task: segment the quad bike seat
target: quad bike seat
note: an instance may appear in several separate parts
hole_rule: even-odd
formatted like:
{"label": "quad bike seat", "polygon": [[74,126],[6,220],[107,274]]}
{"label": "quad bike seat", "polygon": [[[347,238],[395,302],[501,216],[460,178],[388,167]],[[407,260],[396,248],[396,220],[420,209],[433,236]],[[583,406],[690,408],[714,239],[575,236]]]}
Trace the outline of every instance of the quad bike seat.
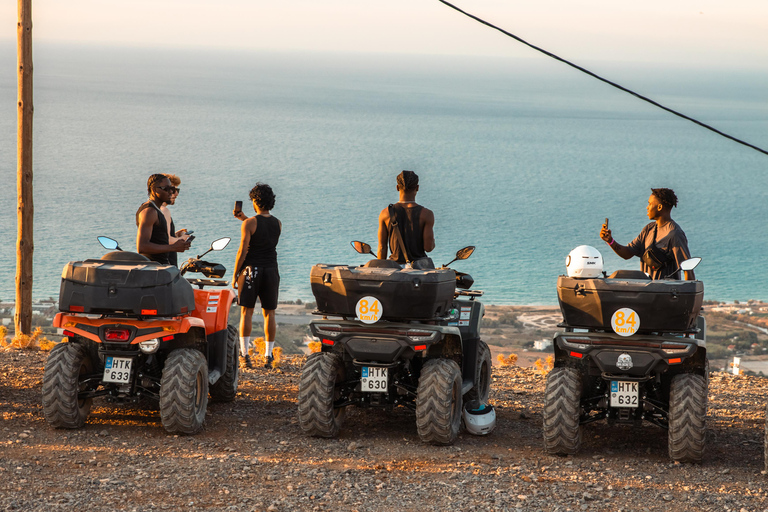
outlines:
{"label": "quad bike seat", "polygon": [[114,251],[109,253],[108,253],[101,257],[101,260],[113,261],[134,262],[144,262],[142,263],[152,262],[152,260],[138,253],[131,252],[125,251]]}
{"label": "quad bike seat", "polygon": [[372,259],[365,263],[362,267],[371,268],[385,268],[402,269],[402,265],[393,260],[385,259]]}
{"label": "quad bike seat", "polygon": [[617,270],[607,277],[610,279],[637,279],[650,280],[650,277],[646,273],[639,270]]}

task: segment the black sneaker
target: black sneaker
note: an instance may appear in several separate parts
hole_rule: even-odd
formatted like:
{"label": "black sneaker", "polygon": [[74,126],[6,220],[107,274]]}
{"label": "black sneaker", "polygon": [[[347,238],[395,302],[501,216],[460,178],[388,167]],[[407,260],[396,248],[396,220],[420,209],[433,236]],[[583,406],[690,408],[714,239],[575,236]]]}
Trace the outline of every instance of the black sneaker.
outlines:
{"label": "black sneaker", "polygon": [[244,357],[245,367],[250,368],[248,369],[253,369],[254,367],[252,363],[251,359],[249,355],[245,355]]}
{"label": "black sneaker", "polygon": [[274,359],[273,356],[269,355],[271,356],[266,356],[266,362],[264,366],[264,368],[269,369],[273,368],[273,363]]}

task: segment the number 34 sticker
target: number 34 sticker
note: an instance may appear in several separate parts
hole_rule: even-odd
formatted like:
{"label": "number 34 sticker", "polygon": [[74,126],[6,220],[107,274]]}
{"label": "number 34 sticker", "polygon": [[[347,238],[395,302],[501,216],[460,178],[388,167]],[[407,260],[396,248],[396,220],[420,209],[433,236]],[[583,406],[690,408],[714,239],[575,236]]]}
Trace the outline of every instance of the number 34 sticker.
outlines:
{"label": "number 34 sticker", "polygon": [[612,314],[611,322],[611,326],[615,333],[621,336],[630,336],[634,334],[638,331],[640,324],[640,319],[638,314],[631,308],[621,308]]}
{"label": "number 34 sticker", "polygon": [[383,312],[383,308],[381,303],[377,298],[370,296],[365,296],[358,301],[356,305],[355,311],[358,319],[364,323],[369,324],[373,324],[381,319]]}

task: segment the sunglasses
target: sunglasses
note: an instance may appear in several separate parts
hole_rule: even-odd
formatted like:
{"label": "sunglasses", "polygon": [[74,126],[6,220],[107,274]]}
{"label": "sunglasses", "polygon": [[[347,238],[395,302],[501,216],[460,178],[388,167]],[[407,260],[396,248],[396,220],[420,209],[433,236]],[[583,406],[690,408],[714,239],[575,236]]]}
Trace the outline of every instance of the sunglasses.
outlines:
{"label": "sunglasses", "polygon": [[176,187],[171,186],[169,187],[160,187],[158,186],[157,188],[171,194],[174,194],[179,193],[180,189]]}

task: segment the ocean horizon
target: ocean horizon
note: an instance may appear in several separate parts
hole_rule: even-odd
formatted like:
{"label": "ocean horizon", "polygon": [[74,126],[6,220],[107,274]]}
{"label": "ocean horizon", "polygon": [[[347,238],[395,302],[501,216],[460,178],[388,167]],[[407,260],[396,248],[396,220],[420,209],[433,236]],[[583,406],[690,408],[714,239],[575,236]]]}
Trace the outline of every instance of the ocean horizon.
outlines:
{"label": "ocean horizon", "polygon": [[[135,248],[135,210],[146,198],[146,177],[155,172],[175,173],[182,179],[181,193],[172,213],[177,227],[195,230],[194,254],[201,254],[216,237],[231,236],[229,248],[205,257],[233,268],[241,223],[230,215],[235,199],[249,205],[248,192],[257,180],[272,184],[278,198],[273,212],[285,226],[278,249],[281,278],[280,300],[312,301],[308,271],[314,263],[362,264],[368,259],[354,252],[348,242],[361,239],[376,247],[377,212],[396,199],[395,176],[404,168],[420,174],[419,202],[435,211],[437,248],[430,254],[437,264],[447,263],[461,246],[476,245],[474,256],[451,266],[472,275],[487,304],[556,305],[556,280],[565,270],[565,257],[576,245],[591,244],[603,253],[606,271],[639,267],[639,260],[621,261],[599,238],[600,225],[607,216],[616,239],[626,245],[646,225],[645,206],[651,187],[673,187],[680,201],[672,216],[686,232],[692,254],[704,258],[695,275],[704,282],[706,300],[768,300],[762,254],[768,250],[764,221],[768,216],[768,158],[543,57],[527,59],[427,56],[237,52],[77,46],[40,43],[35,48],[34,183],[35,229],[34,298],[57,297],[62,267],[69,261],[100,257],[105,252],[95,240],[101,234],[117,239],[126,250]],[[752,144],[768,148],[768,69],[692,69],[643,63],[581,62],[595,72]],[[14,43],[0,41],[0,60],[7,71],[0,77],[0,174],[16,182],[16,87]],[[0,246],[0,301],[14,299],[16,220],[16,186],[0,190],[0,236],[10,242]]]}

